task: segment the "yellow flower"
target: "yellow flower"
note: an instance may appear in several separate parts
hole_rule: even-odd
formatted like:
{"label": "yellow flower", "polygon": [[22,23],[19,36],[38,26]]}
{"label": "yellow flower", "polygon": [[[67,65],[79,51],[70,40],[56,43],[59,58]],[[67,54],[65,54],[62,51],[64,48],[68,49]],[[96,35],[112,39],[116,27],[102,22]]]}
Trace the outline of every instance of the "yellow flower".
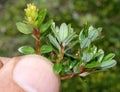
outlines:
{"label": "yellow flower", "polygon": [[39,11],[37,7],[33,4],[27,4],[27,8],[25,9],[26,17],[25,16],[26,21],[25,22],[34,26],[38,25],[37,24],[37,21],[36,20],[38,16],[38,11]]}

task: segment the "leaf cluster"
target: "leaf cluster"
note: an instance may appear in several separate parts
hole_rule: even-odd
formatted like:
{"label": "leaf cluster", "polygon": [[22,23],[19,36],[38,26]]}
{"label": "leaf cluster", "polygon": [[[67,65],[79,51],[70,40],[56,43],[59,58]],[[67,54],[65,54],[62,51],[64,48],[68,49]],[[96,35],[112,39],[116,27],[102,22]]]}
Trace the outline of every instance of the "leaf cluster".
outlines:
{"label": "leaf cluster", "polygon": [[[84,26],[80,31],[78,35],[73,28],[72,29],[71,24],[62,23],[59,27],[54,24],[56,23],[52,21],[54,20],[49,20],[45,23],[42,22],[44,21],[46,14],[46,9],[42,9],[42,10],[38,12],[37,22],[37,26],[30,25],[30,23],[27,23],[19,22],[16,24],[19,31],[24,34],[28,34],[32,35],[33,39],[34,37],[36,41],[37,42],[41,43],[42,39],[45,39],[46,37],[49,39],[46,43],[39,46],[36,46],[37,49],[40,49],[40,54],[47,57],[48,58],[53,62],[54,62],[54,66],[53,68],[55,73],[60,74],[62,79],[70,78],[76,76],[85,76],[93,72],[98,71],[104,70],[112,67],[116,65],[116,61],[114,60],[115,54],[113,53],[109,53],[107,56],[102,49],[96,48],[98,47],[94,45],[94,41],[98,40],[101,34],[102,29],[101,27],[97,28],[95,28],[91,25],[87,23]],[[36,53],[34,49],[30,46],[23,46],[18,49],[19,51],[20,52],[24,54],[34,54]],[[36,33],[36,28],[39,31],[37,32]],[[47,29],[51,29],[51,31],[49,30]]]}

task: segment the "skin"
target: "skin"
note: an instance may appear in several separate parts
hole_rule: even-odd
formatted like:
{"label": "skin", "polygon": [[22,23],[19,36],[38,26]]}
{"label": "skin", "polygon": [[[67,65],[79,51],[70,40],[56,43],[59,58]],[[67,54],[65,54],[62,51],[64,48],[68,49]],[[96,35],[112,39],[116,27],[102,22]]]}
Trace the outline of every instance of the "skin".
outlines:
{"label": "skin", "polygon": [[52,68],[53,66],[53,65],[50,61],[45,58],[41,56],[35,55],[28,55],[24,56],[11,58],[0,57],[0,61],[3,65],[0,70],[0,92],[59,92],[60,80],[59,76],[54,73]]}

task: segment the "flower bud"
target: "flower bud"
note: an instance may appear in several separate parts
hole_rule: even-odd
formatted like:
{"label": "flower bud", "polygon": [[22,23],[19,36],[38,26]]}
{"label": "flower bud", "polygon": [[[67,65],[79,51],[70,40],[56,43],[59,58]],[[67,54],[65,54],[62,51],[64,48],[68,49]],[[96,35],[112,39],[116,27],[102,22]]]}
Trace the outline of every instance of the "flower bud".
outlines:
{"label": "flower bud", "polygon": [[38,16],[38,11],[37,7],[33,4],[27,4],[27,8],[25,9],[26,17],[25,16],[26,21],[24,21],[28,24],[32,24],[30,25],[36,26],[37,25],[37,21],[36,20]]}

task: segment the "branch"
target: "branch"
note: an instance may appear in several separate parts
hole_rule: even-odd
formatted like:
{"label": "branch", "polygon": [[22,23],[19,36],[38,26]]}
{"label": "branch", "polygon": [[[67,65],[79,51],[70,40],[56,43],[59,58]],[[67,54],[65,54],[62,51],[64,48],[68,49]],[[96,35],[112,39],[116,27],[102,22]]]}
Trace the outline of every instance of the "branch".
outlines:
{"label": "branch", "polygon": [[78,75],[80,73],[71,73],[71,74],[63,76],[61,76],[61,80],[69,79],[74,77]]}
{"label": "branch", "polygon": [[68,75],[62,76],[61,75],[61,80],[69,79],[75,77],[79,75],[79,76],[84,77],[91,73],[91,72],[97,70],[94,68],[92,69],[84,70],[84,71],[77,73],[72,73]]}
{"label": "branch", "polygon": [[36,38],[36,54],[38,54],[39,56],[40,52],[40,34],[38,29],[34,29],[33,33]]}

